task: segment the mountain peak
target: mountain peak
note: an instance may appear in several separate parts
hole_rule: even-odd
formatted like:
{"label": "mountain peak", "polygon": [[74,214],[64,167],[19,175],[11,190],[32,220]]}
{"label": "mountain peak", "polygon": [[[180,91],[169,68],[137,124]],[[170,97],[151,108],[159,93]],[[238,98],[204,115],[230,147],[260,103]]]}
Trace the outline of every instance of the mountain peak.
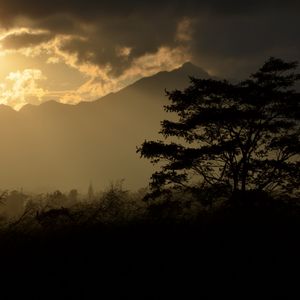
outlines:
{"label": "mountain peak", "polygon": [[179,68],[171,72],[171,73],[180,74],[181,77],[186,76],[187,78],[191,76],[193,77],[202,78],[210,78],[210,75],[203,69],[202,68],[197,66],[190,62],[186,62]]}
{"label": "mountain peak", "polygon": [[45,106],[49,107],[51,106],[53,107],[61,105],[62,103],[59,102],[55,100],[50,100],[46,101],[40,104],[40,106]]}
{"label": "mountain peak", "polygon": [[198,67],[194,65],[194,64],[189,61],[187,62],[186,62],[180,67],[183,69],[198,68]]}

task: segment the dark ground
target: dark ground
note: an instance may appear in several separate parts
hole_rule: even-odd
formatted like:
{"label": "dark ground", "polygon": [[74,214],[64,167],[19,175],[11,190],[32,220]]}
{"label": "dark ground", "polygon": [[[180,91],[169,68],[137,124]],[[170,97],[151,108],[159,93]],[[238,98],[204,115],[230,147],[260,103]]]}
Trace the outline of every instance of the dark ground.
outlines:
{"label": "dark ground", "polygon": [[299,259],[300,255],[299,230],[299,214],[271,215],[264,212],[231,212],[207,216],[192,224],[171,222],[139,222],[128,224],[109,226],[97,225],[85,228],[67,228],[56,231],[42,231],[30,235],[17,232],[5,232],[1,234],[1,287],[2,299],[65,299],[175,299],[228,299],[232,298],[243,299],[299,299],[300,294]]}

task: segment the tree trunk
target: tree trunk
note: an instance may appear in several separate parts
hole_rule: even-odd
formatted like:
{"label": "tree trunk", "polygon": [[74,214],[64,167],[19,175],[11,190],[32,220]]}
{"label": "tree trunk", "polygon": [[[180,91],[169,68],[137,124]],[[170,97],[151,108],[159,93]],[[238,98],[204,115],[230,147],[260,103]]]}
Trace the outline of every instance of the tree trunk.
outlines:
{"label": "tree trunk", "polygon": [[236,178],[234,178],[234,185],[233,190],[234,192],[238,190],[238,179]]}
{"label": "tree trunk", "polygon": [[244,192],[246,191],[246,185],[247,177],[248,173],[247,164],[248,163],[244,162],[242,171],[241,180],[241,191]]}
{"label": "tree trunk", "polygon": [[244,192],[246,191],[246,176],[243,175],[242,182],[241,191]]}

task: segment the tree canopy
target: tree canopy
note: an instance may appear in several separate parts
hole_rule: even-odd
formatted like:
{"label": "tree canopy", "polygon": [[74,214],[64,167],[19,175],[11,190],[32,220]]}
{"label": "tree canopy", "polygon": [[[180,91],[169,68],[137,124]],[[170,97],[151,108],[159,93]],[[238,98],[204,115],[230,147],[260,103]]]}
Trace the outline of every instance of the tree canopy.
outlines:
{"label": "tree canopy", "polygon": [[176,114],[177,121],[165,120],[161,122],[161,132],[165,140],[153,141],[146,141],[136,150],[141,156],[160,166],[160,170],[152,175],[150,184],[153,194],[176,188],[191,189],[206,187],[225,188],[232,192],[237,191],[258,190],[288,195],[299,193],[300,173],[300,163],[299,159],[300,147],[299,135],[300,131],[300,112],[299,108],[300,100],[300,94],[295,89],[295,83],[300,80],[300,76],[297,72],[298,62],[286,62],[281,59],[269,58],[256,73],[250,75],[248,79],[235,84],[226,80],[204,79],[190,78],[191,83],[189,87],[183,91],[177,90],[166,92],[170,101],[169,105],[165,106],[165,111]]}

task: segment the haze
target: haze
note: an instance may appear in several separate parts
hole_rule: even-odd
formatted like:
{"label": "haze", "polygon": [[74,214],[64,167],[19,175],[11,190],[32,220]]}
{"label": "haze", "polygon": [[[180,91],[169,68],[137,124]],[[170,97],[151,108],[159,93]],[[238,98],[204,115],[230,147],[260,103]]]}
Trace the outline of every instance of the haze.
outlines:
{"label": "haze", "polygon": [[0,104],[6,105],[0,108],[0,134],[1,138],[0,159],[1,170],[0,177],[1,188],[23,188],[33,190],[69,189],[75,187],[85,190],[91,180],[96,187],[103,188],[112,180],[125,178],[129,188],[145,187],[153,169],[148,162],[140,160],[134,148],[146,139],[158,138],[159,122],[165,117],[163,106],[167,100],[164,96],[164,89],[182,88],[188,86],[188,75],[241,79],[258,68],[267,57],[274,56],[289,60],[300,60],[299,15],[300,1],[223,1],[219,0],[157,1],[56,1],[43,2],[32,0],[26,0],[0,1]]}

